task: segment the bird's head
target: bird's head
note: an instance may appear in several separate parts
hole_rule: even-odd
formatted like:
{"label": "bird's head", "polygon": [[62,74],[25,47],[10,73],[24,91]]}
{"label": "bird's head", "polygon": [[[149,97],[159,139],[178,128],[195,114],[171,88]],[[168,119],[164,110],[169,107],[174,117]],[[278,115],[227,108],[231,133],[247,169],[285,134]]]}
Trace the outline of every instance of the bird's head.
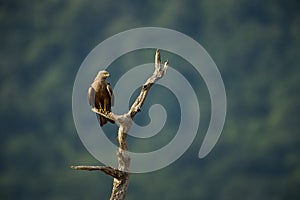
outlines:
{"label": "bird's head", "polygon": [[104,80],[110,76],[109,72],[106,71],[106,70],[103,70],[99,71],[97,76],[96,79],[104,79]]}

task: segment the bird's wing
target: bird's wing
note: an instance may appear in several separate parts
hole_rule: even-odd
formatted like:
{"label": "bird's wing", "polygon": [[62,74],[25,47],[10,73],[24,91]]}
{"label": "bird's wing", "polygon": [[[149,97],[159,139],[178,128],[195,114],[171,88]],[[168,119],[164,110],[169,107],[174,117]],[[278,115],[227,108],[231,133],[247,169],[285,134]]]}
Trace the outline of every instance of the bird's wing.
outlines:
{"label": "bird's wing", "polygon": [[111,99],[111,106],[114,106],[114,97],[113,93],[112,88],[111,88],[109,83],[108,82],[106,88],[108,92]]}
{"label": "bird's wing", "polygon": [[89,87],[88,92],[88,99],[90,106],[95,107],[95,91],[93,87]]}

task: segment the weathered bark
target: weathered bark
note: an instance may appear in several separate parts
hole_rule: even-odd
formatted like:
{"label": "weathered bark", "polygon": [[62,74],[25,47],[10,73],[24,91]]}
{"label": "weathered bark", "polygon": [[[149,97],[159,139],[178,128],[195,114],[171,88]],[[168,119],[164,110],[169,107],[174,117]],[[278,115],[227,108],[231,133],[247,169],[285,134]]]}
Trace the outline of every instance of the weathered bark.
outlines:
{"label": "weathered bark", "polygon": [[72,169],[81,170],[90,170],[88,171],[98,170],[103,172],[113,177],[114,178],[112,192],[110,200],[123,200],[125,199],[129,183],[130,171],[130,157],[128,153],[128,147],[127,134],[131,127],[133,120],[135,116],[141,109],[144,103],[149,91],[153,84],[163,77],[168,67],[168,61],[166,61],[164,65],[161,63],[160,54],[159,50],[156,50],[155,59],[155,68],[154,72],[151,77],[149,77],[143,86],[139,95],[133,104],[128,112],[122,115],[117,115],[111,112],[107,114],[105,114],[95,109],[91,110],[107,118],[115,121],[119,124],[118,135],[119,148],[117,152],[118,160],[118,169],[113,168],[109,166],[71,166]]}

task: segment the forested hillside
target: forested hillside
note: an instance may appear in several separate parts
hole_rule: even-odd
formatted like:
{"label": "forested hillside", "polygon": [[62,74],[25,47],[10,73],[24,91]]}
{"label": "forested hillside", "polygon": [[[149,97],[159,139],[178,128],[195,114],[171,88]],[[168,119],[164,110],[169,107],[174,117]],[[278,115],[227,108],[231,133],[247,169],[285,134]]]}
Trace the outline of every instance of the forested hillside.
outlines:
{"label": "forested hillside", "polygon": [[[53,200],[109,199],[113,179],[98,172],[73,171],[67,167],[74,164],[99,164],[84,147],[77,135],[72,116],[72,91],[76,73],[87,54],[97,45],[108,37],[128,29],[147,26],[170,28],[186,34],[202,44],[217,64],[223,78],[227,95],[227,117],[223,132],[217,144],[211,153],[203,159],[198,159],[198,152],[207,128],[207,121],[210,117],[210,100],[203,81],[199,81],[199,94],[203,120],[195,141],[185,154],[173,164],[161,170],[145,174],[132,174],[127,199],[218,200],[262,200],[266,199],[279,200],[300,200],[300,131],[298,130],[300,122],[300,3],[296,0],[226,0],[206,0],[200,1],[186,0],[168,1],[148,0],[144,1],[74,0],[56,0],[32,1],[2,0],[0,4],[0,114],[1,123],[0,158],[0,199],[11,200],[30,200],[34,199]],[[119,76],[134,62],[129,56],[118,62],[126,67],[120,71],[116,70],[111,73]],[[140,63],[153,61],[154,51],[145,51]],[[133,149],[143,145],[147,149],[157,144],[145,143],[137,141],[130,144]],[[170,123],[177,117],[171,114]],[[158,95],[153,87],[153,96]],[[112,86],[116,83],[112,76]],[[151,105],[151,97],[146,102]]]}

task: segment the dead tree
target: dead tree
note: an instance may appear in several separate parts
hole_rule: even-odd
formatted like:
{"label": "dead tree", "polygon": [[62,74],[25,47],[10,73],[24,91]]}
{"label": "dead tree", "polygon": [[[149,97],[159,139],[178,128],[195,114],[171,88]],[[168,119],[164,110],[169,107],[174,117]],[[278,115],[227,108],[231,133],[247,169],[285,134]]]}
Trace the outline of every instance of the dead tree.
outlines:
{"label": "dead tree", "polygon": [[117,153],[118,161],[118,169],[114,168],[110,166],[71,166],[72,169],[81,170],[86,170],[90,171],[99,170],[114,178],[112,192],[110,200],[123,200],[125,199],[129,183],[130,171],[130,157],[128,153],[128,147],[127,134],[131,127],[134,118],[137,113],[140,112],[143,105],[147,96],[149,91],[153,84],[163,77],[168,67],[168,60],[163,65],[161,61],[160,54],[159,50],[156,50],[155,59],[155,69],[153,74],[147,80],[143,85],[140,93],[128,112],[122,115],[118,115],[111,112],[107,114],[103,113],[96,109],[91,109],[95,112],[103,116],[112,120],[116,121],[119,126],[117,140],[118,138],[119,146]]}

